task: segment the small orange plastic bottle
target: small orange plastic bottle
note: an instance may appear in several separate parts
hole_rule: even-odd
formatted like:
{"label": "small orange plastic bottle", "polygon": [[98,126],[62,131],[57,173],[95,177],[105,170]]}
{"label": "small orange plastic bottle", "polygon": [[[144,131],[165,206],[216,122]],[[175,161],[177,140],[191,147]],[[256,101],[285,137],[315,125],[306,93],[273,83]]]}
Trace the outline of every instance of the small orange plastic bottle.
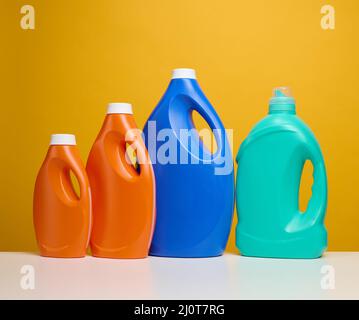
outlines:
{"label": "small orange plastic bottle", "polygon": [[[91,194],[88,180],[85,168],[81,160],[76,144],[75,136],[68,134],[56,134],[51,136],[50,146],[45,159],[38,174],[35,185],[33,206],[34,222],[35,231],[40,254],[47,257],[66,258],[85,257],[89,241],[91,225]],[[72,172],[78,181],[79,187],[79,197],[77,194],[71,181],[70,171]]]}
{"label": "small orange plastic bottle", "polygon": [[[132,112],[132,106],[127,103],[111,103],[108,107],[108,112],[100,132],[90,152],[87,164],[87,170],[93,197],[93,209],[94,217],[91,238],[91,246],[92,254],[97,257],[114,258],[142,258],[147,257],[153,232],[155,215],[155,181],[151,161],[141,135],[136,125]],[[127,144],[136,152],[137,166],[131,162],[127,152]]]}

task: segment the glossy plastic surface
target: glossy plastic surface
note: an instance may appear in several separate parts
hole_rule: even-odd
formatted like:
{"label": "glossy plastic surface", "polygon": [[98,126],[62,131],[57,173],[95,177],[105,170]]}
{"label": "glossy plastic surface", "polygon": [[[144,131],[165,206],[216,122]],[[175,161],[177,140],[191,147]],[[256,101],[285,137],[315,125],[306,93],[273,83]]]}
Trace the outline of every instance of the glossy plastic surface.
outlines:
{"label": "glossy plastic surface", "polygon": [[[203,93],[195,79],[173,79],[158,105],[150,116],[144,128],[146,143],[150,153],[156,178],[157,198],[157,218],[155,231],[150,251],[152,255],[172,257],[205,257],[221,255],[225,248],[231,227],[234,205],[234,180],[232,155],[224,127],[215,111]],[[217,150],[213,155],[198,137],[192,118],[192,113],[195,109],[205,120],[213,131],[217,145]],[[168,162],[163,161],[166,144],[177,145],[170,151]],[[180,133],[183,129],[191,134],[187,138]],[[169,129],[165,133],[162,129]]]}
{"label": "glossy plastic surface", "polygon": [[[52,145],[49,149],[46,157],[38,174],[35,186],[33,207],[35,232],[41,256],[64,258],[82,257],[86,255],[86,250],[89,240],[91,224],[91,195],[87,176],[76,145]],[[79,187],[79,196],[76,194],[70,176],[71,170],[78,181]]]}
{"label": "glossy plastic surface", "polygon": [[[327,247],[327,234],[324,224],[327,202],[327,181],[324,161],[319,145],[310,129],[295,114],[294,105],[287,105],[280,108],[273,106],[271,113],[255,126],[241,146],[237,156],[238,167],[237,178],[237,201],[238,223],[236,231],[236,244],[242,255],[262,257],[287,258],[315,258],[320,257]],[[298,202],[299,188],[303,167],[306,160],[312,161],[314,171],[314,181],[312,189],[312,195],[305,212],[300,212]]]}
{"label": "glossy plastic surface", "polygon": [[[87,164],[87,169],[93,196],[93,210],[94,220],[91,238],[91,249],[94,256],[112,258],[143,258],[147,256],[153,232],[155,213],[155,189],[154,174],[149,157],[140,133],[137,128],[132,114],[108,114],[100,132],[90,152]],[[126,142],[136,151],[139,168],[135,168],[126,156]]]}

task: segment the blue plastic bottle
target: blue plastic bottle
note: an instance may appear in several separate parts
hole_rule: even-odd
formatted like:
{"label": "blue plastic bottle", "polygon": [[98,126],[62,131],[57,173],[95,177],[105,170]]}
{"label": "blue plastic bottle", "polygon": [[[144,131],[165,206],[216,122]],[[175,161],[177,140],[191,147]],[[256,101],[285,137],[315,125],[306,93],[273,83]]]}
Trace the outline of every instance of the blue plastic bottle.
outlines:
{"label": "blue plastic bottle", "polygon": [[[327,202],[327,181],[324,160],[319,146],[311,130],[296,116],[295,103],[287,88],[276,88],[270,101],[269,114],[253,128],[248,136],[241,145],[236,159],[238,164],[236,197],[237,201],[238,223],[236,230],[236,244],[242,255],[260,257],[285,258],[315,258],[320,257],[327,247],[327,234],[324,224]],[[301,175],[306,159],[313,163],[313,181],[312,195],[305,212],[299,212],[298,199]]]}
{"label": "blue plastic bottle", "polygon": [[[152,161],[156,180],[156,225],[150,251],[151,255],[171,257],[208,257],[221,255],[225,248],[230,231],[234,206],[234,180],[232,155],[225,129],[214,109],[204,95],[196,79],[194,69],[175,69],[168,88],[158,105],[150,116],[144,128],[145,141]],[[217,150],[213,153],[205,146],[194,126],[192,115],[193,110],[197,111],[206,121],[211,129],[217,144]]]}

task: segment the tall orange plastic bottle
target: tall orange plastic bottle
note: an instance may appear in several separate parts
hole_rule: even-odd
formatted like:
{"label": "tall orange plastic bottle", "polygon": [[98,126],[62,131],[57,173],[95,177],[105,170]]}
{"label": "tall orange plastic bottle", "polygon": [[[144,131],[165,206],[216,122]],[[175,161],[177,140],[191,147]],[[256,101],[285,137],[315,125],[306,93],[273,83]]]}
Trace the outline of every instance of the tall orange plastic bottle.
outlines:
{"label": "tall orange plastic bottle", "polygon": [[[155,215],[155,186],[154,175],[150,158],[134,119],[131,105],[126,103],[111,103],[108,107],[108,112],[100,132],[90,152],[87,164],[87,170],[93,197],[93,209],[94,217],[91,238],[91,246],[92,254],[97,257],[114,258],[142,258],[147,257],[153,232]],[[138,166],[134,167],[125,151],[128,144],[135,150]]]}
{"label": "tall orange plastic bottle", "polygon": [[[76,144],[75,136],[68,134],[56,134],[51,136],[50,146],[45,159],[38,174],[35,185],[33,207],[35,231],[39,249],[41,255],[46,257],[69,258],[84,257],[88,246],[91,226],[91,195],[90,188],[85,168],[81,160]],[[76,193],[71,180],[70,172],[72,172],[78,181],[79,187],[79,197]]]}

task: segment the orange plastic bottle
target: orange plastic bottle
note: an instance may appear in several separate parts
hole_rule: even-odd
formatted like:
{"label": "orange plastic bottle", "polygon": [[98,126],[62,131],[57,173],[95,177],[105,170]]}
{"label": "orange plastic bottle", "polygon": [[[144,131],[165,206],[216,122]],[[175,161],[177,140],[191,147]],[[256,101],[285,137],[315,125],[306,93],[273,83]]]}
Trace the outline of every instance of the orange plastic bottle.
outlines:
{"label": "orange plastic bottle", "polygon": [[[64,258],[85,257],[89,241],[91,225],[91,194],[87,175],[78,150],[76,144],[75,136],[68,134],[58,134],[52,135],[49,149],[37,177],[35,185],[33,207],[35,232],[41,256]],[[79,184],[79,195],[78,197],[71,181],[70,172],[73,172]]]}
{"label": "orange plastic bottle", "polygon": [[[109,105],[107,114],[101,130],[90,152],[87,164],[87,170],[93,197],[93,228],[91,236],[91,246],[92,254],[97,257],[116,258],[142,258],[147,257],[149,248],[153,233],[155,213],[155,180],[151,162],[146,148],[132,114],[132,105],[125,103],[113,103]],[[131,162],[126,152],[126,145],[130,145],[135,151],[138,165],[137,169]]]}

